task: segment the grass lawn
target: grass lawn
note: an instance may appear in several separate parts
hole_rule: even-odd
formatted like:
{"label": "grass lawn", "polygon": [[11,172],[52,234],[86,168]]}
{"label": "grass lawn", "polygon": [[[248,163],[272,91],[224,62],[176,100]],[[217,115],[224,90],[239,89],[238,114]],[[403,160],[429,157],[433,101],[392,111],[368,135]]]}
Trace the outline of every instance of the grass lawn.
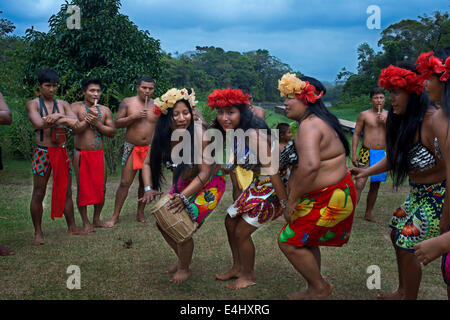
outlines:
{"label": "grass lawn", "polygon": [[[226,209],[232,202],[230,187],[219,206],[195,235],[195,250],[191,268],[192,276],[187,282],[180,284],[171,284],[164,270],[177,259],[156,228],[153,217],[145,210],[150,222],[140,223],[135,220],[137,189],[137,180],[133,185],[121,214],[121,222],[111,229],[99,229],[87,237],[67,236],[65,219],[58,219],[53,222],[50,218],[50,186],[44,204],[43,228],[46,244],[38,247],[31,246],[34,232],[29,211],[29,206],[32,188],[32,178],[29,162],[4,160],[5,169],[0,174],[0,245],[15,251],[16,255],[8,257],[0,257],[0,299],[150,299],[161,300],[184,299],[249,299],[276,300],[285,298],[285,294],[304,289],[306,284],[278,248],[276,239],[283,222],[275,221],[255,233],[253,237],[256,248],[256,263],[255,270],[258,283],[248,289],[232,291],[224,287],[225,283],[215,280],[215,274],[223,271],[230,266],[231,256],[223,223]],[[322,248],[322,272],[325,278],[336,287],[329,299],[335,300],[350,299],[375,299],[377,292],[394,291],[397,285],[397,268],[393,249],[390,242],[388,223],[393,209],[403,201],[407,193],[406,187],[394,193],[390,185],[383,183],[375,209],[375,215],[381,222],[380,226],[361,219],[365,206],[365,192],[357,209],[352,234],[349,243],[341,248]],[[445,286],[441,278],[440,261],[435,261],[424,268],[419,299],[447,299]],[[120,177],[116,175],[108,178],[106,201],[102,216],[105,221],[112,216],[115,193]],[[69,275],[66,269],[71,265],[78,265],[81,271],[81,289],[70,290],[65,286]],[[366,271],[372,264],[381,268],[381,290],[369,290],[366,285],[369,275]],[[75,207],[77,222],[81,227],[81,220]],[[92,217],[92,209],[88,210]]]}

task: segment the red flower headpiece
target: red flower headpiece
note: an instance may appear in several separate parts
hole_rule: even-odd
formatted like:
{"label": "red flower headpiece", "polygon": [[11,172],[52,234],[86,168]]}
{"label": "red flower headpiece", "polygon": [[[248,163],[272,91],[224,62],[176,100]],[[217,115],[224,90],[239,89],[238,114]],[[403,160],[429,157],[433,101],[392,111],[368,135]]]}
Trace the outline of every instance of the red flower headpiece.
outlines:
{"label": "red flower headpiece", "polygon": [[324,92],[322,90],[317,96],[315,86],[311,84],[307,81],[305,81],[306,85],[302,90],[300,93],[295,93],[295,96],[299,99],[301,99],[304,104],[310,103],[314,103],[323,96]]}
{"label": "red flower headpiece", "polygon": [[[431,51],[429,52],[420,54],[416,62],[418,72],[420,73],[423,80],[429,80],[433,73],[440,74],[446,71],[446,69],[446,65],[444,65],[441,59],[432,55],[435,53]],[[448,71],[446,72],[450,72],[450,68]],[[447,79],[442,81],[448,80],[448,76]],[[450,66],[450,59],[449,64]]]}
{"label": "red flower headpiece", "polygon": [[389,90],[394,89],[403,89],[410,93],[414,92],[418,94],[422,93],[424,89],[423,83],[423,79],[413,71],[390,65],[381,71],[379,78],[378,85],[389,91]]}
{"label": "red flower headpiece", "polygon": [[206,104],[213,110],[215,108],[220,108],[236,106],[249,104],[249,95],[244,93],[238,89],[234,89],[228,88],[226,89],[216,89],[208,96]]}

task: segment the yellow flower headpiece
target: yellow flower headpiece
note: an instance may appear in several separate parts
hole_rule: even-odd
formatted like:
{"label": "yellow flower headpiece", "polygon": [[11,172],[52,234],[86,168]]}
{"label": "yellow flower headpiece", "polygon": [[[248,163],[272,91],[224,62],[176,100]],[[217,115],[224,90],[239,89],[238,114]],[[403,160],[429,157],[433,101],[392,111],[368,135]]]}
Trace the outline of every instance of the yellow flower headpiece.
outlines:
{"label": "yellow flower headpiece", "polygon": [[312,103],[319,99],[323,96],[323,91],[316,95],[316,88],[311,84],[307,81],[303,81],[297,78],[295,74],[287,73],[282,76],[282,77],[278,82],[278,89],[280,92],[281,97],[283,97],[292,99],[297,98],[302,100],[305,104],[309,102]]}
{"label": "yellow flower headpiece", "polygon": [[195,100],[195,93],[193,89],[191,95],[188,94],[188,90],[184,88],[180,90],[175,88],[169,90],[159,98],[155,99],[154,103],[155,107],[154,111],[159,115],[163,114],[167,114],[169,108],[172,108],[178,101],[183,100],[187,100],[192,108],[199,102]]}

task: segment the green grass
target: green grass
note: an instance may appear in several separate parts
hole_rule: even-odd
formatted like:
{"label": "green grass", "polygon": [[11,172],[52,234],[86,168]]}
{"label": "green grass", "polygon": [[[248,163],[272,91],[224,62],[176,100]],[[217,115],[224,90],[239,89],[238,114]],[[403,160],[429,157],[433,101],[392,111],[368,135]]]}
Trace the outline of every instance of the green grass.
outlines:
{"label": "green grass", "polygon": [[[221,203],[194,237],[195,248],[192,266],[192,277],[183,284],[171,284],[164,270],[175,261],[175,256],[156,228],[153,217],[146,211],[149,222],[142,224],[135,221],[136,208],[137,180],[133,185],[121,214],[121,222],[111,229],[101,229],[87,237],[67,236],[65,219],[58,219],[53,222],[50,218],[50,187],[47,193],[43,223],[46,245],[32,248],[33,230],[29,209],[32,181],[29,162],[20,161],[5,161],[5,170],[0,172],[0,217],[5,218],[0,220],[0,245],[15,250],[16,256],[0,257],[0,299],[153,299],[157,300],[188,299],[249,299],[276,300],[285,298],[285,294],[304,289],[306,284],[302,277],[297,273],[278,248],[276,239],[283,223],[276,220],[255,233],[253,237],[256,248],[256,260],[255,271],[258,284],[244,290],[232,291],[224,287],[225,283],[215,280],[215,274],[223,271],[230,266],[231,256],[223,223],[226,209],[232,203],[230,187],[226,192]],[[357,209],[351,238],[348,244],[340,248],[322,248],[322,273],[327,280],[334,284],[335,290],[329,299],[374,299],[380,290],[368,290],[365,281],[371,275],[366,273],[367,266],[378,265],[381,269],[381,291],[393,291],[397,284],[397,270],[394,252],[389,239],[390,230],[387,225],[394,208],[403,201],[407,193],[407,188],[401,188],[399,192],[393,192],[390,185],[382,184],[374,214],[381,222],[380,226],[361,220],[365,206],[365,192]],[[441,277],[439,260],[424,267],[423,278],[419,295],[419,299],[446,299],[446,289]],[[106,201],[102,216],[105,221],[112,215],[115,192],[119,182],[119,175],[108,177]],[[70,265],[78,265],[81,270],[81,290],[70,290],[65,287],[69,275],[65,272]],[[81,225],[79,215],[75,207],[76,222]],[[129,249],[124,244],[131,239],[133,243]]]}

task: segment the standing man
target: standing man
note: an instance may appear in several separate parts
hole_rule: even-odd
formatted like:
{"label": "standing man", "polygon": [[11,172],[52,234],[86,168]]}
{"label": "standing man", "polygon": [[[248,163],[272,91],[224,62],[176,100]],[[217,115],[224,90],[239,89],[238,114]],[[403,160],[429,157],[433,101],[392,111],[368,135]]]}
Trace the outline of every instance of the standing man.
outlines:
{"label": "standing man", "polygon": [[[106,227],[106,224],[100,220],[100,216],[104,203],[107,176],[103,150],[103,136],[113,138],[115,133],[115,128],[112,113],[108,107],[98,104],[101,94],[101,80],[94,78],[88,78],[82,81],[82,89],[84,97],[84,101],[76,102],[71,105],[72,110],[77,117],[81,125],[75,130],[74,143],[75,149],[74,151],[73,162],[74,169],[77,180],[77,203],[78,209],[82,218],[84,231],[89,233],[95,231],[95,227]],[[87,205],[94,205],[93,225],[90,223],[87,213]]]}
{"label": "standing man", "polygon": [[[385,96],[383,90],[379,88],[374,88],[370,93],[372,108],[362,112],[358,116],[355,129],[352,140],[352,162],[355,167],[368,167],[374,165],[385,157],[386,129],[386,120],[388,112],[383,109],[385,102]],[[372,176],[369,191],[367,197],[366,209],[364,219],[368,221],[378,223],[378,222],[372,215],[372,211],[375,204],[381,182],[386,180],[386,173]],[[356,179],[355,184],[357,192],[357,200],[359,203],[361,193],[365,186],[367,178]],[[361,148],[359,152],[359,159],[357,159],[357,149],[361,133],[363,133],[363,139]]]}
{"label": "standing man", "polygon": [[[0,92],[0,125],[10,125],[12,122],[12,115],[4,99],[2,94]],[[8,256],[16,254],[12,251],[7,249],[0,246],[0,256]]]}
{"label": "standing man", "polygon": [[32,167],[33,179],[33,190],[30,209],[35,231],[34,246],[45,244],[41,227],[43,208],[42,203],[44,199],[49,178],[53,170],[53,176],[51,214],[52,218],[65,216],[68,227],[68,234],[83,235],[87,234],[75,226],[75,222],[71,188],[71,174],[69,160],[65,146],[67,127],[77,128],[79,122],[66,101],[55,99],[59,78],[58,74],[53,69],[42,69],[38,74],[38,86],[41,96],[26,103],[27,115],[36,131],[36,146],[34,152]]}
{"label": "standing man", "polygon": [[[126,128],[126,133],[122,163],[121,181],[116,193],[114,212],[112,217],[106,224],[107,227],[113,227],[119,220],[120,213],[136,174],[139,169],[139,178],[138,199],[143,197],[144,193],[144,187],[141,174],[144,160],[149,151],[155,128],[159,117],[153,112],[154,106],[152,97],[154,92],[155,82],[151,77],[144,76],[137,82],[137,96],[126,98],[120,104],[115,123],[116,128]],[[144,211],[145,203],[138,202],[137,214],[136,219],[140,222],[146,222]]]}

